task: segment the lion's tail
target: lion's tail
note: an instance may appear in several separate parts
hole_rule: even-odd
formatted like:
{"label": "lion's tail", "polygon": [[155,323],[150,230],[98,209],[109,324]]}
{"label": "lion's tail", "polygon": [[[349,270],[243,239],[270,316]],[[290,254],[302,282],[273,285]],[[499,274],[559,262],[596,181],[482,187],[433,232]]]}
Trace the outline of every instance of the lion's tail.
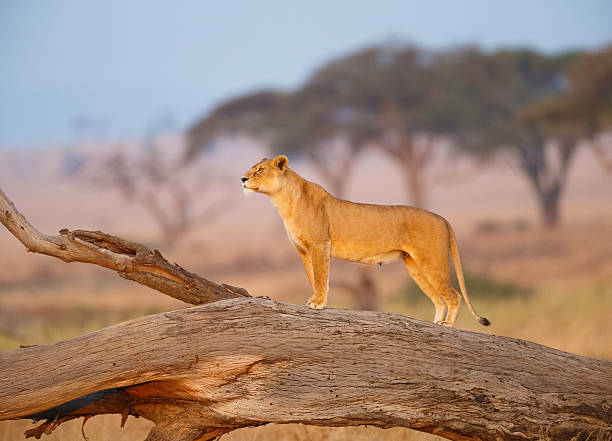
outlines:
{"label": "lion's tail", "polygon": [[468,296],[466,287],[458,248],[454,232],[450,224],[446,222],[449,233],[449,245],[454,267],[462,295],[471,313],[476,317],[480,324],[484,326],[490,325],[490,321],[486,318],[478,315],[472,305]]}

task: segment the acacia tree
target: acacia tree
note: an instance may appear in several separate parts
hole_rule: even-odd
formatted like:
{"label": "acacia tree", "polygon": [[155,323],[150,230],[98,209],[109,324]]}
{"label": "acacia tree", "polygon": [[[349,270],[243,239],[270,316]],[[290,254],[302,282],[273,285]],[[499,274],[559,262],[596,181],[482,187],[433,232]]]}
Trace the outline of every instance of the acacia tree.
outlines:
{"label": "acacia tree", "polygon": [[528,121],[534,121],[544,125],[553,135],[577,138],[582,138],[588,140],[590,145],[603,168],[608,172],[612,172],[612,152],[608,150],[602,141],[602,133],[612,127],[612,45],[597,52],[583,55],[570,69],[568,75],[568,90],[562,95],[533,105],[524,112],[524,119]]}
{"label": "acacia tree", "polygon": [[336,114],[342,121],[346,131],[351,134],[357,146],[372,145],[388,155],[401,170],[408,196],[413,206],[426,206],[426,189],[424,171],[433,158],[435,150],[435,140],[438,134],[428,112],[428,104],[433,86],[429,69],[430,54],[413,46],[382,45],[369,48],[329,62],[312,76],[304,88],[305,93],[326,98],[332,101]]}
{"label": "acacia tree", "polygon": [[473,48],[438,55],[433,71],[438,78],[437,83],[443,86],[440,90],[442,97],[438,102],[439,121],[446,130],[456,133],[463,149],[480,157],[503,152],[510,156],[530,185],[537,199],[544,227],[553,227],[559,223],[559,205],[565,186],[568,170],[580,138],[578,133],[560,127],[552,128],[535,119],[525,119],[525,111],[538,103],[561,95],[567,86],[565,72],[575,58],[576,54],[564,54],[557,56],[548,56],[527,50],[505,50],[487,54]]}
{"label": "acacia tree", "polygon": [[209,113],[194,123],[187,131],[187,140],[188,146],[186,154],[186,158],[190,159],[210,147],[218,137],[230,134],[243,133],[268,141],[269,137],[273,135],[280,129],[291,104],[290,94],[272,90],[261,90],[237,97],[221,103]]}

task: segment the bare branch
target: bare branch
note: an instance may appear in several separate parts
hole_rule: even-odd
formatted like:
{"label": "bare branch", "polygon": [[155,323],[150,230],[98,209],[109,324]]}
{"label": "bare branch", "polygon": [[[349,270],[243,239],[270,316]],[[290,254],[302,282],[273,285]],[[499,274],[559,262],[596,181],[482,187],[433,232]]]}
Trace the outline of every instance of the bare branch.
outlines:
{"label": "bare branch", "polygon": [[157,250],[151,251],[148,247],[97,231],[71,230],[62,229],[59,236],[48,236],[41,233],[29,223],[25,217],[19,212],[0,188],[0,221],[29,251],[59,258],[67,262],[79,262],[95,264],[115,271],[123,278],[137,282],[180,300],[195,305],[229,298],[250,296],[245,290],[227,285],[220,285],[185,270],[178,265],[170,263]]}
{"label": "bare branch", "polygon": [[159,226],[166,242],[170,243],[194,228],[200,216],[201,208],[199,202],[208,198],[212,191],[208,191],[215,180],[210,173],[206,173],[206,179],[198,179],[199,174],[196,169],[196,165],[201,163],[195,160],[184,161],[184,154],[180,153],[182,149],[165,149],[162,143],[155,137],[149,137],[142,141],[139,149],[128,153],[122,150],[113,153],[96,165],[92,172],[94,181],[118,190],[125,199],[143,206]]}

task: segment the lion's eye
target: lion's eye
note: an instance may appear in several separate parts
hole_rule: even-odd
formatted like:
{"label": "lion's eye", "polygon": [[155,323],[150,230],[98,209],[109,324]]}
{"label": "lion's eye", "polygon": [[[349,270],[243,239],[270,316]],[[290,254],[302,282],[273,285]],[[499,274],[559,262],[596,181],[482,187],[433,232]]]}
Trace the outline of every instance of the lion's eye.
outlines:
{"label": "lion's eye", "polygon": [[263,170],[260,166],[257,170],[257,173],[261,172]]}

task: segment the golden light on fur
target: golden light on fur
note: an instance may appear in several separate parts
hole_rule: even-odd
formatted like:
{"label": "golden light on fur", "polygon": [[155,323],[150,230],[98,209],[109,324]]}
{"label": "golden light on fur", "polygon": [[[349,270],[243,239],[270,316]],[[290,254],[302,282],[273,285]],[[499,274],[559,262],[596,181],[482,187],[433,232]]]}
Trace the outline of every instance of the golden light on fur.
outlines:
{"label": "golden light on fur", "polygon": [[[241,178],[244,190],[267,194],[282,218],[289,238],[299,253],[314,293],[306,304],[313,309],[323,309],[327,302],[330,257],[366,264],[382,264],[402,259],[414,281],[435,305],[434,322],[452,327],[455,323],[459,312],[462,294],[470,311],[485,326],[490,323],[486,318],[478,316],[470,302],[465,285],[459,253],[454,233],[449,223],[442,217],[429,211],[408,206],[389,206],[355,203],[335,198],[317,184],[306,180],[287,167],[289,161],[286,156],[280,155],[272,159],[265,158],[256,164]],[[451,286],[450,256],[453,260],[461,294]]]}

